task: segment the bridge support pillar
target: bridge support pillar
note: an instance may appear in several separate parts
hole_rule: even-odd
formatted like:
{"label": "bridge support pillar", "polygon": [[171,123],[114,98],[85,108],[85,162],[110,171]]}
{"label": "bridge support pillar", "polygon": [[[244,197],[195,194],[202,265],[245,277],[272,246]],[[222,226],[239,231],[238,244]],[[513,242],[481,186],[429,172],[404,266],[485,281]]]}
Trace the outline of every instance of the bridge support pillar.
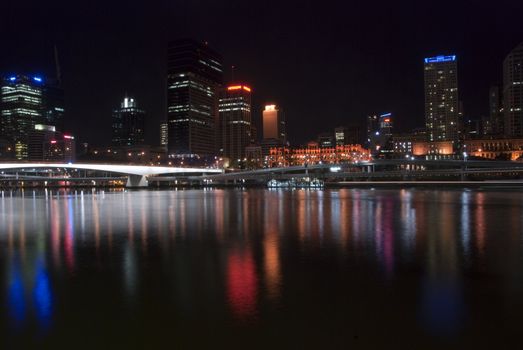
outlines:
{"label": "bridge support pillar", "polygon": [[146,176],[140,175],[129,175],[128,178],[126,186],[128,188],[141,188],[148,187],[148,182]]}

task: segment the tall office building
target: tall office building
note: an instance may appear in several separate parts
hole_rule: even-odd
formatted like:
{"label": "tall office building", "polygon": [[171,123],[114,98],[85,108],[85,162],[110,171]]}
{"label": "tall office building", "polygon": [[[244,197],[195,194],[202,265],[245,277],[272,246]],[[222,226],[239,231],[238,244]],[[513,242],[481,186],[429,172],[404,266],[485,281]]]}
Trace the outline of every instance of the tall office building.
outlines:
{"label": "tall office building", "polygon": [[42,112],[43,119],[43,123],[54,126],[58,132],[65,132],[65,100],[64,91],[57,81],[56,83],[47,83],[43,85],[43,114]]}
{"label": "tall office building", "polygon": [[425,58],[424,63],[425,112],[425,120],[428,140],[431,142],[442,141],[452,141],[455,149],[459,144],[462,123],[460,119],[459,109],[457,60],[455,55],[450,56],[441,56]]}
{"label": "tall office building", "polygon": [[287,141],[286,128],[286,123],[283,111],[274,104],[267,104],[262,113],[262,122],[263,138],[261,143],[262,153],[264,156],[268,156],[270,148],[275,147],[280,147],[285,145]]}
{"label": "tall office building", "polygon": [[144,144],[145,113],[143,110],[138,108],[136,102],[133,98],[125,97],[120,106],[120,108],[113,110],[112,120],[113,118],[112,127],[112,144],[115,146],[134,146]]}
{"label": "tall office building", "polygon": [[505,135],[509,137],[523,137],[523,42],[522,42],[508,54],[503,63],[503,104]]}
{"label": "tall office building", "polygon": [[489,90],[489,122],[483,124],[487,127],[484,127],[484,133],[490,135],[503,135],[503,127],[504,123],[503,118],[502,99],[499,87],[497,86],[492,86]]}
{"label": "tall office building", "polygon": [[244,85],[231,85],[224,89],[220,96],[219,105],[220,144],[223,156],[229,158],[233,166],[240,164],[245,157],[245,148],[250,145],[251,141],[252,122],[251,113],[251,88]]}
{"label": "tall office building", "polygon": [[393,127],[393,118],[391,112],[378,115],[369,115],[367,118],[367,146],[373,154],[383,153],[392,150],[391,139]]}
{"label": "tall office building", "polygon": [[168,48],[167,102],[168,134],[168,155],[173,156],[205,156],[217,154],[216,144],[218,115],[218,94],[223,78],[221,56],[215,51],[210,48],[207,44],[188,39],[183,39],[170,42]]}
{"label": "tall office building", "polygon": [[73,162],[75,159],[75,138],[71,135],[67,135],[57,131],[55,126],[39,124],[36,124],[33,130],[29,133],[28,142],[28,159],[32,161],[50,161]]}
{"label": "tall office building", "polygon": [[359,123],[352,123],[346,126],[336,127],[334,131],[335,141],[336,145],[340,146],[343,145],[364,145],[366,137],[365,128]]}
{"label": "tall office building", "polygon": [[279,140],[282,144],[286,142],[286,124],[283,113],[275,104],[265,105],[264,111],[262,112],[263,134],[263,139],[274,139]]}
{"label": "tall office building", "polygon": [[43,117],[44,106],[43,91],[43,79],[37,76],[31,77],[23,75],[16,75],[3,79],[1,89],[1,131],[3,138],[7,140],[15,150],[14,156],[18,159],[22,160],[28,158],[28,140],[29,134],[37,123],[40,123]]}

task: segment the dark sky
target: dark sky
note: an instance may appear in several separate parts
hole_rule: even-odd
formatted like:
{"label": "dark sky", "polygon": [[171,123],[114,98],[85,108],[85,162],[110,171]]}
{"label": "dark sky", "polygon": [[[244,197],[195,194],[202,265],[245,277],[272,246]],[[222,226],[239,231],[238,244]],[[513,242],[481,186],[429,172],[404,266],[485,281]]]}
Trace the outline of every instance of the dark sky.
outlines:
{"label": "dark sky", "polygon": [[53,45],[58,47],[66,96],[67,125],[83,141],[99,144],[109,144],[111,111],[127,92],[149,113],[146,140],[155,144],[158,137],[158,124],[165,115],[165,52],[168,39],[188,37],[206,41],[224,56],[226,66],[237,65],[235,77],[253,86],[255,116],[258,120],[264,102],[276,102],[285,108],[290,141],[300,143],[336,126],[363,119],[367,114],[392,111],[396,117],[396,129],[402,131],[423,125],[423,57],[441,54],[458,54],[460,94],[464,103],[466,116],[475,118],[488,113],[488,87],[502,80],[502,62],[505,55],[523,39],[523,1],[347,1],[265,1],[173,0],[123,1],[117,0],[63,1],[1,0],[0,5],[0,72],[32,72],[54,76]]}

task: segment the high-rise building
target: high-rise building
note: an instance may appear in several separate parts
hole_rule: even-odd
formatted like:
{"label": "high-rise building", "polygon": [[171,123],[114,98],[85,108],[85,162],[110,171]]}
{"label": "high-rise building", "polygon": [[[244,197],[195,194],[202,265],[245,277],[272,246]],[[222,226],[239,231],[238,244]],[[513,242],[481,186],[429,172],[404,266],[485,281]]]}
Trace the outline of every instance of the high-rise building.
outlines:
{"label": "high-rise building", "polygon": [[286,123],[283,111],[274,104],[267,104],[262,113],[262,122],[263,138],[261,146],[262,146],[262,152],[264,156],[268,156],[270,148],[283,146],[287,142],[286,127]]}
{"label": "high-rise building", "polygon": [[34,161],[56,161],[71,162],[75,160],[75,141],[74,136],[64,134],[57,131],[55,126],[39,124],[36,124],[33,130],[29,133],[28,142],[28,159]]}
{"label": "high-rise building", "polygon": [[52,83],[48,83],[43,86],[43,112],[42,114],[43,118],[42,122],[48,125],[51,125],[55,127],[57,131],[61,132],[65,132],[65,100],[64,91],[62,87],[57,83],[53,84]]}
{"label": "high-rise building", "polygon": [[168,48],[167,105],[168,133],[168,155],[173,156],[209,156],[217,153],[216,145],[218,114],[218,94],[223,78],[221,56],[215,51],[210,48],[207,44],[188,39],[170,41]]}
{"label": "high-rise building", "polygon": [[230,165],[237,166],[245,159],[245,148],[250,145],[252,124],[251,119],[251,88],[245,85],[230,85],[222,91],[219,101],[220,147],[222,151],[222,155],[230,159]]}
{"label": "high-rise building", "polygon": [[37,123],[40,123],[43,117],[44,106],[43,89],[43,79],[37,76],[31,77],[23,75],[14,75],[2,80],[0,104],[1,104],[1,132],[15,150],[15,157],[18,159],[28,159],[28,138],[29,134]]}
{"label": "high-rise building", "polygon": [[164,147],[167,147],[168,143],[168,123],[166,122],[162,122],[160,125],[160,145]]}
{"label": "high-rise building", "polygon": [[485,130],[485,134],[492,135],[503,135],[503,125],[504,123],[503,118],[502,97],[498,86],[492,86],[489,90],[489,122],[484,124],[488,127]]}
{"label": "high-rise building", "polygon": [[366,137],[365,128],[359,123],[352,123],[347,126],[342,126],[335,128],[334,132],[336,145],[364,145]]}
{"label": "high-rise building", "polygon": [[336,144],[335,139],[335,135],[330,132],[323,132],[318,135],[317,142],[319,146],[319,147],[323,148],[334,147]]}
{"label": "high-rise building", "polygon": [[392,152],[391,138],[392,134],[393,126],[393,118],[391,112],[378,115],[377,114],[368,116],[367,119],[367,146],[371,151],[371,153],[375,155],[379,153],[388,152],[388,151]]}
{"label": "high-rise building", "polygon": [[112,125],[112,144],[115,146],[134,146],[144,144],[145,113],[143,110],[138,108],[136,102],[133,98],[125,97],[120,106],[120,108],[114,109],[112,117],[113,120]]}
{"label": "high-rise building", "polygon": [[523,42],[522,42],[508,54],[503,63],[503,99],[504,127],[505,135],[509,137],[523,137]]}
{"label": "high-rise building", "polygon": [[459,144],[462,123],[460,119],[458,92],[458,84],[457,59],[455,55],[425,58],[424,63],[425,112],[425,118],[428,141],[432,142],[441,141],[452,141],[455,148],[457,148]]}
{"label": "high-rise building", "polygon": [[263,139],[275,139],[280,140],[282,144],[286,142],[286,124],[283,113],[275,104],[269,104],[271,105],[266,105],[264,111],[262,112],[263,124]]}

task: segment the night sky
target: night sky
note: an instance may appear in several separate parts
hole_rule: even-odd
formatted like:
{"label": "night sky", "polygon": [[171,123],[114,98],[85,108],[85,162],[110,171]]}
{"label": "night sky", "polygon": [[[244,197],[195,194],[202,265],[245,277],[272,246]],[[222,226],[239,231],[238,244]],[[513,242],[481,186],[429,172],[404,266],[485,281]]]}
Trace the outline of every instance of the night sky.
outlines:
{"label": "night sky", "polygon": [[30,72],[54,76],[53,46],[58,47],[66,96],[67,126],[83,142],[110,144],[111,112],[125,95],[133,96],[148,113],[146,142],[157,143],[159,121],[165,117],[165,77],[167,40],[183,37],[205,40],[224,56],[227,82],[230,77],[230,65],[236,65],[235,78],[253,86],[254,118],[259,119],[264,102],[279,103],[286,112],[289,138],[294,145],[314,138],[318,133],[353,121],[362,120],[369,113],[394,112],[397,131],[423,126],[423,57],[441,54],[458,54],[460,93],[467,117],[477,118],[488,113],[488,87],[502,81],[502,62],[507,53],[523,39],[523,1],[417,1],[413,2],[383,1],[219,1],[215,0],[159,1],[23,1],[1,0],[0,5],[0,71],[4,73]]}

